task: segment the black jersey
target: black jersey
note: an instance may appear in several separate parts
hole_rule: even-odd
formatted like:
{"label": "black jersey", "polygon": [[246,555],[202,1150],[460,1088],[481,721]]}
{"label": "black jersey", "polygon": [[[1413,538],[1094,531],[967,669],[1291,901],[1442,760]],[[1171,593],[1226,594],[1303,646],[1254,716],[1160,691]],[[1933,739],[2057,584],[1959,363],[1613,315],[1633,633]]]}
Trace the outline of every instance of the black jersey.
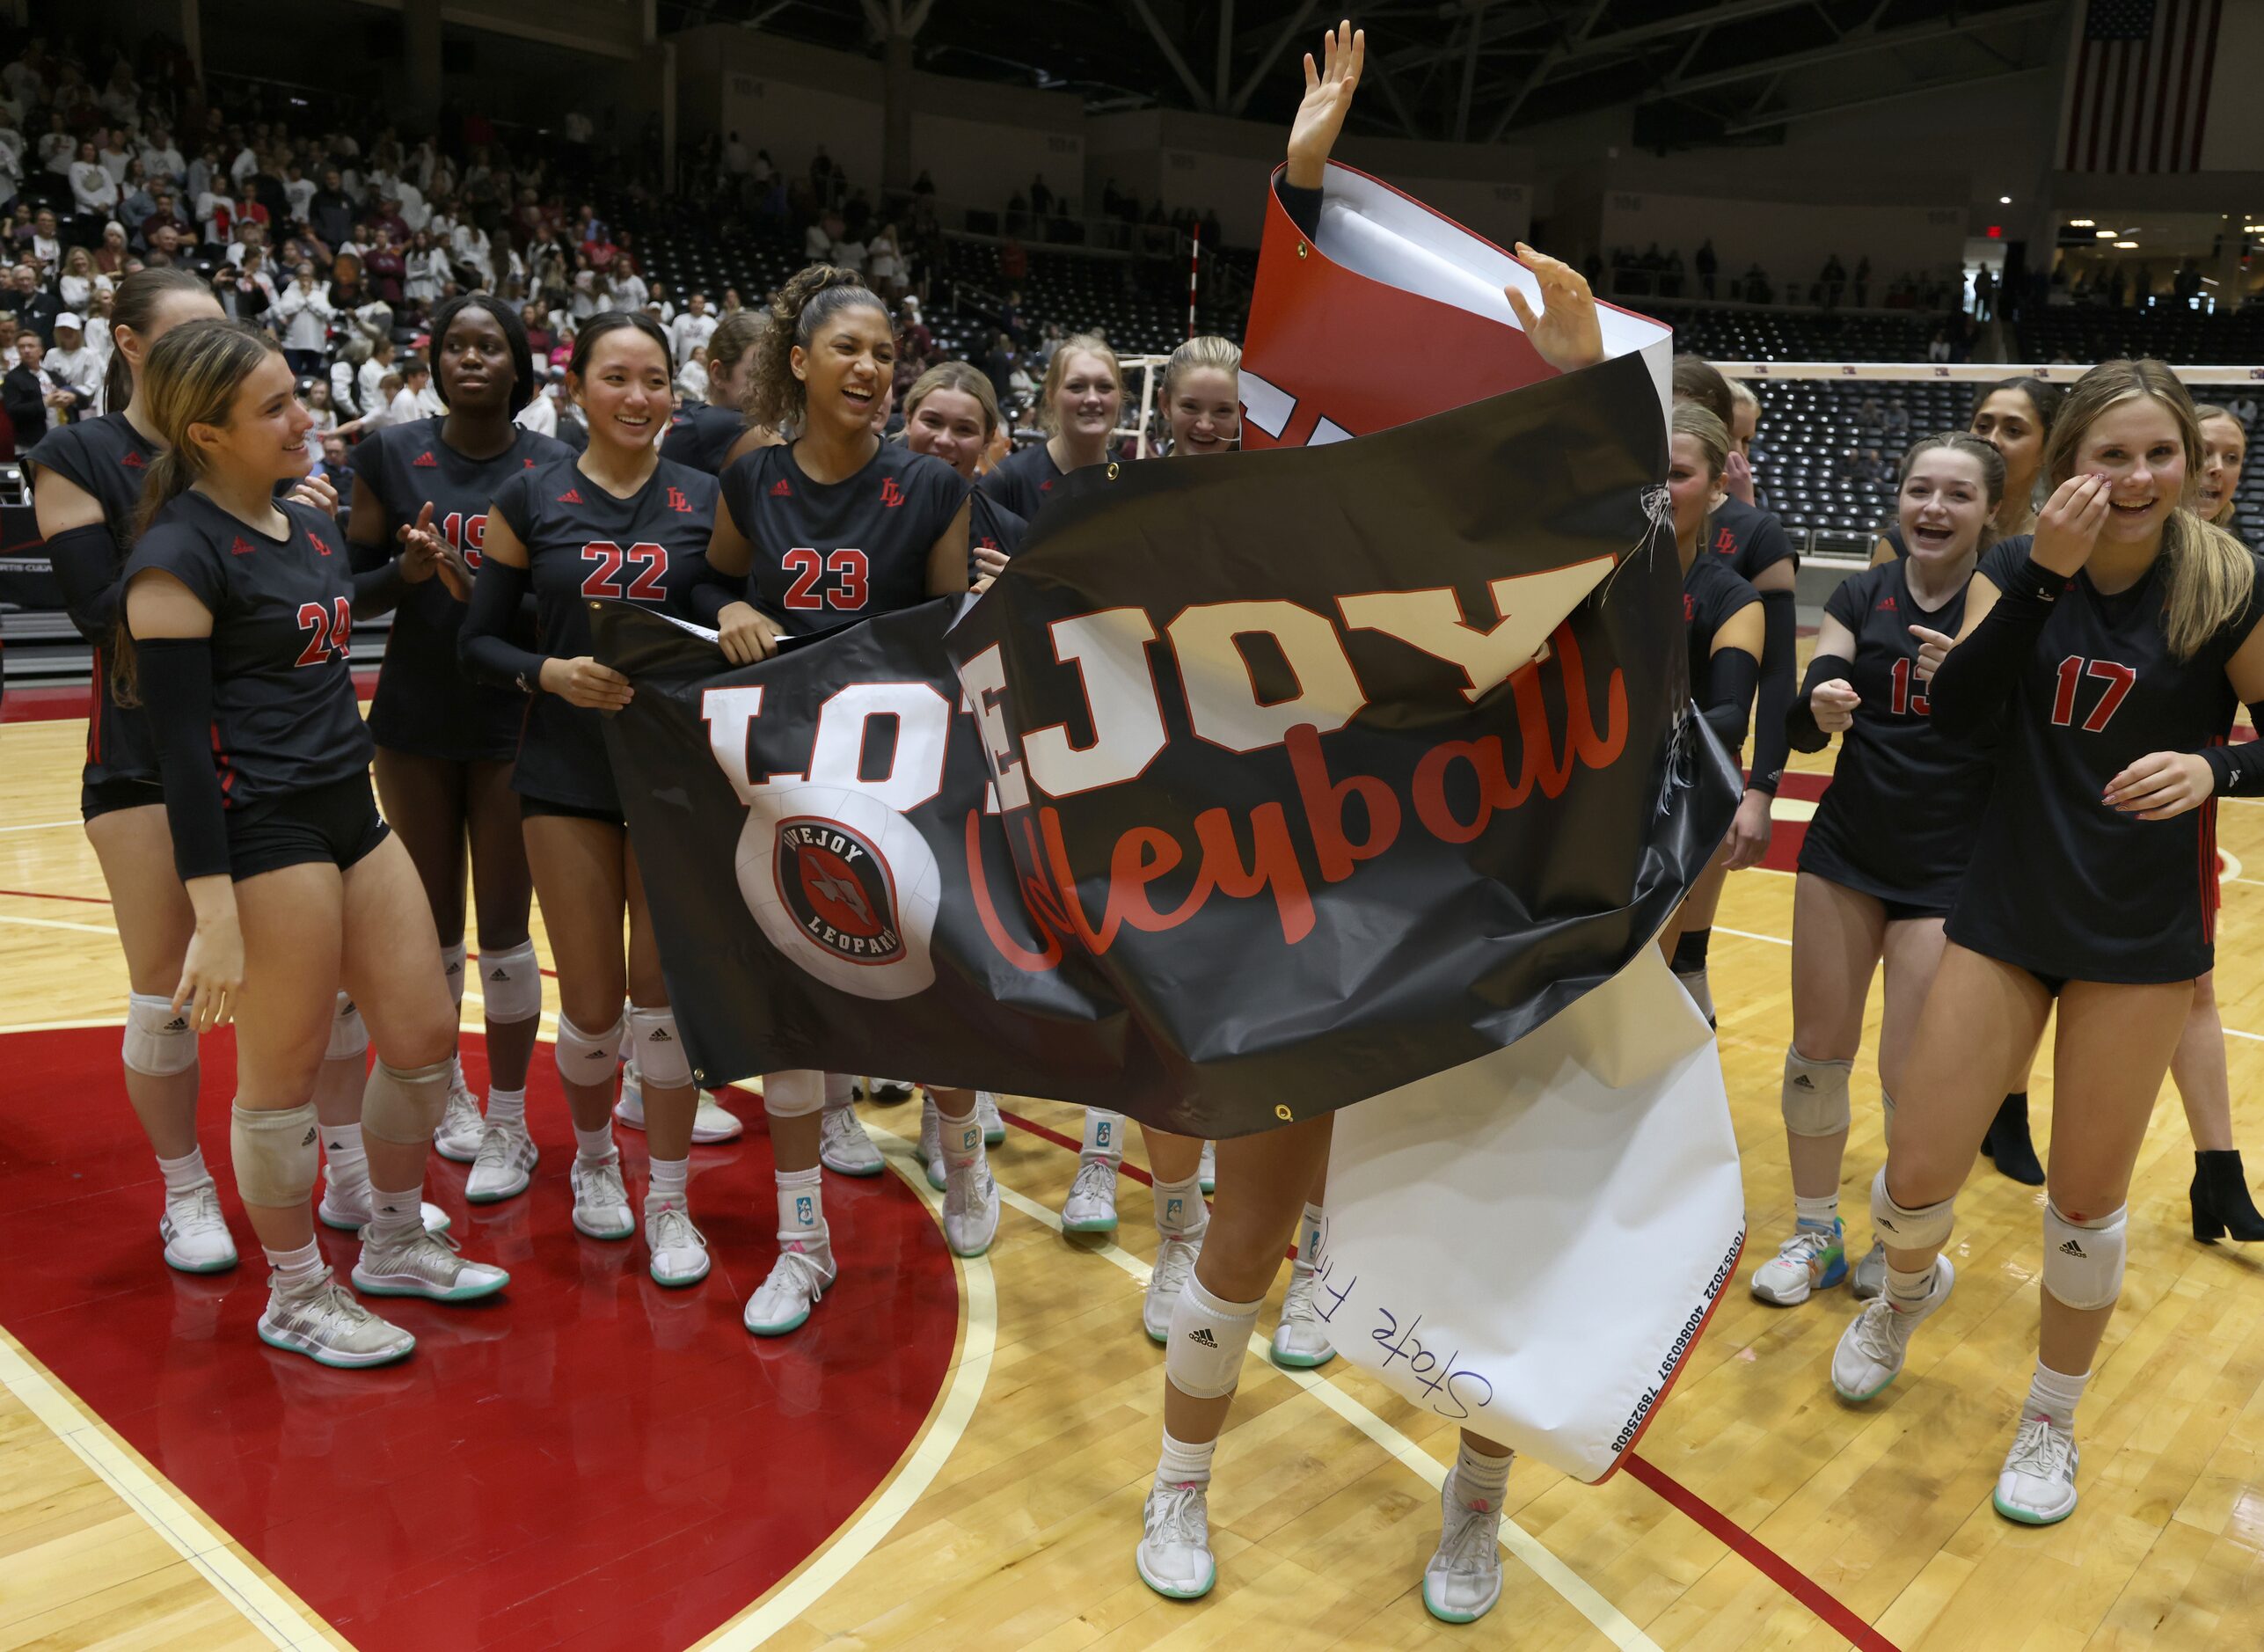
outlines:
{"label": "black jersey", "polygon": [[178,578],[211,612],[214,691],[213,755],[225,807],[234,811],[272,798],[348,780],[367,770],[374,746],[361,713],[348,664],[352,587],[348,553],[332,520],[321,510],[284,499],[275,504],[288,523],[286,537],[274,538],[247,525],[200,493],[187,491],[168,503],[138,541],[127,566],[126,579],[155,568]]}
{"label": "black jersey", "polygon": [[749,588],[753,604],[792,636],[819,632],[857,620],[917,605],[926,600],[929,552],[956,515],[969,486],[949,464],[885,442],[861,471],[836,484],[814,483],[796,463],[793,443],[757,449],[733,463],[722,479],[722,500],[738,530],[755,549]]}
{"label": "black jersey", "polygon": [[1733,615],[1760,602],[1759,594],[1721,558],[1701,554],[1695,556],[1684,579],[1683,588],[1689,668],[1691,696],[1702,707],[1706,702],[1706,690],[1714,637]]}
{"label": "black jersey", "polygon": [[1033,521],[1066,474],[1053,461],[1048,442],[1042,441],[1011,453],[980,479],[977,486],[1025,523]]}
{"label": "black jersey", "polygon": [[[2101,801],[2106,785],[2132,761],[2155,751],[2195,752],[2228,736],[2238,704],[2225,666],[2264,613],[2264,565],[2245,612],[2185,662],[2172,655],[2163,625],[2168,583],[2167,558],[2159,558],[2133,588],[2107,596],[2080,572],[2053,604],[2008,709],[2001,750],[1968,876],[1948,921],[1948,936],[1968,948],[2049,976],[2114,983],[2159,983],[2193,978],[2211,968],[2217,885],[2216,800],[2168,821],[2143,822]],[[1979,570],[2001,589],[2029,552],[2030,537],[2019,536],[1990,548]]]}
{"label": "black jersey", "polygon": [[[458,634],[466,609],[436,577],[410,587],[395,610],[369,721],[377,745],[416,755],[459,762],[509,760],[517,749],[524,698],[508,689],[476,682],[457,660]],[[353,450],[350,464],[395,525],[413,523],[427,502],[433,506],[433,527],[477,571],[489,505],[508,477],[571,455],[555,440],[515,427],[515,443],[502,455],[478,460],[453,450],[441,438],[444,418],[432,417],[379,429]],[[354,547],[356,570],[381,566],[393,552],[390,534],[383,545]]]}
{"label": "black jersey", "polygon": [[[643,487],[629,498],[617,498],[583,474],[573,455],[508,476],[498,488],[492,506],[525,547],[538,613],[542,653],[571,659],[590,654],[594,644],[585,603],[593,598],[622,600],[661,611],[697,578],[713,529],[718,484],[712,477],[663,459]],[[537,691],[525,716],[513,785],[521,794],[580,808],[619,812],[618,797],[604,747],[599,713]]]}
{"label": "black jersey", "polygon": [[1859,697],[1852,727],[1844,735],[1831,778],[1806,834],[1799,867],[1844,887],[1887,901],[1946,912],[1962,881],[1990,785],[1990,757],[1979,748],[1950,739],[1932,727],[1924,685],[1917,680],[1918,646],[1909,629],[1915,625],[1954,637],[1964,624],[1966,586],[1932,612],[1919,608],[1910,589],[1906,563],[1888,563],[1849,577],[1828,598],[1824,610],[1855,637],[1848,684]]}
{"label": "black jersey", "polygon": [[158,781],[155,742],[140,710],[118,705],[111,686],[108,658],[122,592],[120,581],[131,546],[131,526],[138,508],[147,467],[157,452],[120,412],[51,428],[25,457],[26,464],[63,478],[98,501],[116,552],[110,573],[113,596],[90,625],[82,625],[92,649],[91,672],[93,683],[83,778],[89,786],[115,780]]}
{"label": "black jersey", "polygon": [[1792,558],[1797,566],[1797,556],[1778,515],[1729,496],[1712,512],[1709,520],[1712,547],[1742,579],[1750,583],[1778,562]]}
{"label": "black jersey", "polygon": [[977,486],[968,495],[970,516],[969,523],[970,582],[975,575],[973,553],[981,549],[997,550],[1010,559],[1018,552],[1027,523]]}
{"label": "black jersey", "polygon": [[662,458],[713,475],[719,475],[729,450],[748,427],[744,415],[732,409],[696,403],[683,409],[672,419],[661,449]]}

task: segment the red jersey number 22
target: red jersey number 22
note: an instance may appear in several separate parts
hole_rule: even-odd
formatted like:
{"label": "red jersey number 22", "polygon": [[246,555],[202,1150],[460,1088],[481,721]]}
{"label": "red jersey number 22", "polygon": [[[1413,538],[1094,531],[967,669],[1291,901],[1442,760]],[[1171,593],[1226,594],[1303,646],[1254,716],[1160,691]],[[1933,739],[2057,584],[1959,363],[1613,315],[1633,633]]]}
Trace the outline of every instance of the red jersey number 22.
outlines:
{"label": "red jersey number 22", "polygon": [[[661,604],[667,601],[665,581],[668,565],[668,549],[656,544],[639,543],[624,549],[611,542],[593,542],[583,546],[582,558],[588,567],[581,593],[586,596]],[[620,577],[625,567],[635,571],[624,590]]]}

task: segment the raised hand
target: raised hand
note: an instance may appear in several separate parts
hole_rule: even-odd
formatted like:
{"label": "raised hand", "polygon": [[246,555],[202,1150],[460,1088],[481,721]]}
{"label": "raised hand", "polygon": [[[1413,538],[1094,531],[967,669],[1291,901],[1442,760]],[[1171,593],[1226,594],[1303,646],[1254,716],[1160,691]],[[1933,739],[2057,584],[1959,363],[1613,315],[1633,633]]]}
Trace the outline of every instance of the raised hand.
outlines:
{"label": "raised hand", "polygon": [[290,490],[288,496],[294,501],[320,509],[334,520],[338,511],[339,497],[336,488],[326,478],[310,475],[298,481]]}
{"label": "raised hand", "polygon": [[1521,242],[1513,250],[1518,262],[1531,273],[1541,289],[1542,310],[1537,313],[1515,284],[1503,289],[1530,343],[1549,365],[1563,372],[1602,362],[1604,353],[1596,307],[1587,280],[1578,270]]}
{"label": "raised hand", "polygon": [[1326,165],[1341,130],[1364,64],[1364,32],[1354,30],[1347,18],[1325,35],[1322,63],[1318,69],[1310,52],[1303,59],[1306,91],[1295,117],[1288,144],[1286,181],[1299,188],[1320,188]]}
{"label": "raised hand", "polygon": [[2031,559],[2056,573],[2071,577],[2086,564],[2110,509],[2111,484],[2103,474],[2073,475],[2056,489],[2039,516],[2031,550]]}
{"label": "raised hand", "polygon": [[1908,628],[1909,633],[1921,644],[1914,672],[1915,680],[1921,684],[1929,683],[1939,669],[1946,654],[1955,645],[1955,639],[1939,632],[1913,625]]}

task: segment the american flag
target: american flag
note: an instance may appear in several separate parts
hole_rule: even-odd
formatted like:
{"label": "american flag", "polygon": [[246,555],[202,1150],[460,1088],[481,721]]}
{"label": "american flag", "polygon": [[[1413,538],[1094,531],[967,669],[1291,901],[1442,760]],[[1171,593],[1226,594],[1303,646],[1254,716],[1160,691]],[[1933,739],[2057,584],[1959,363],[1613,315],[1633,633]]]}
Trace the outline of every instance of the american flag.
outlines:
{"label": "american flag", "polygon": [[2085,0],[2071,62],[2063,119],[2062,171],[2135,174],[2199,171],[2218,27],[2225,0]]}

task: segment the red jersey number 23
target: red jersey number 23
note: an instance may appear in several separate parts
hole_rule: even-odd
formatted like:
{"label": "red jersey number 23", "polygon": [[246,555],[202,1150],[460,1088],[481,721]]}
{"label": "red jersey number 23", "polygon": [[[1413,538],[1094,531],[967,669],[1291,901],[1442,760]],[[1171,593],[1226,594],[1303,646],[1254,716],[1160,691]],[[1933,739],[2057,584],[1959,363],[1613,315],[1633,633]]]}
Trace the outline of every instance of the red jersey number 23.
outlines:
{"label": "red jersey number 23", "polygon": [[[824,555],[813,547],[793,547],[781,558],[781,568],[793,578],[783,600],[785,609],[804,610],[819,609],[829,603],[836,610],[853,611],[865,608],[869,588],[869,560],[862,549],[841,548]],[[817,587],[829,570],[835,577],[835,586],[821,594]]]}
{"label": "red jersey number 23", "polygon": [[[581,589],[584,596],[663,604],[668,597],[664,581],[669,563],[667,548],[653,543],[638,543],[624,550],[615,543],[600,541],[586,544],[581,553],[587,570]],[[622,579],[625,568],[631,574],[624,590]]]}

